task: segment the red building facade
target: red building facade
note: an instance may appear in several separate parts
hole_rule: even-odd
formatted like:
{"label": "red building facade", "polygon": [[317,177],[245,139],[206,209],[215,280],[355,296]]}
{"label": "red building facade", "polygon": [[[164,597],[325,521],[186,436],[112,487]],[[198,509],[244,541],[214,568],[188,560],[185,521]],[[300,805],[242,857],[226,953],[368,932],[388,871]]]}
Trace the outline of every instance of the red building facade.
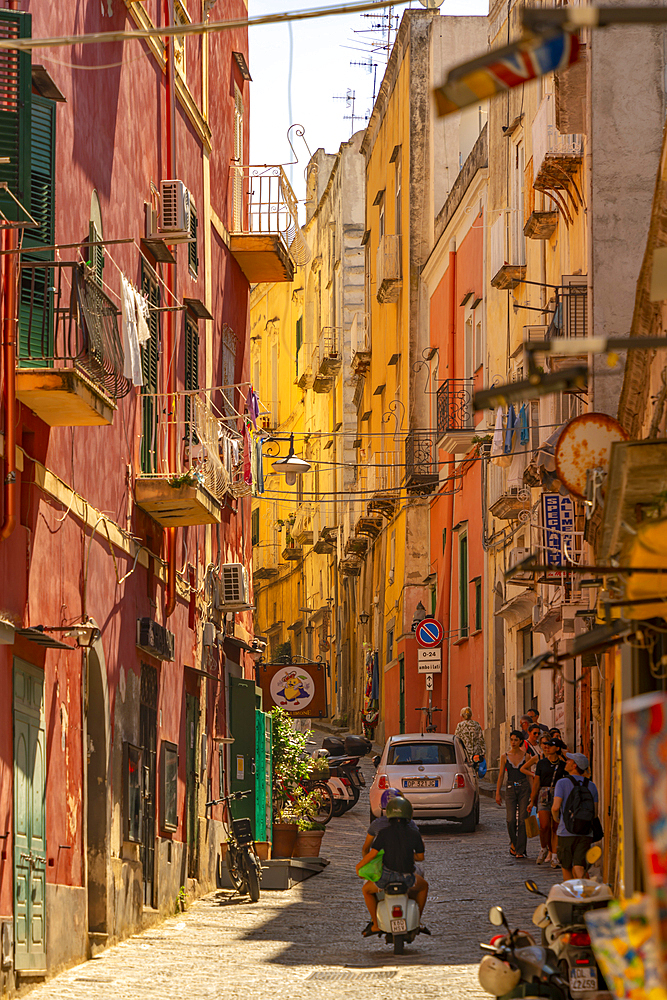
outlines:
{"label": "red building facade", "polygon": [[[228,788],[226,763],[236,697],[254,715],[250,556],[250,488],[243,473],[245,411],[248,389],[248,278],[231,248],[248,233],[248,105],[247,30],[238,29],[205,36],[193,35],[27,51],[1,50],[3,88],[0,139],[9,161],[0,168],[13,196],[3,195],[2,261],[3,387],[2,430],[4,487],[0,552],[0,920],[12,957],[0,971],[0,985],[11,990],[29,976],[48,974],[172,909],[182,887],[193,894],[214,886],[224,832],[220,807],[204,806]],[[203,21],[210,5],[202,0],[85,5],[27,3],[0,11],[3,38],[55,36]],[[131,298],[146,323],[142,345],[122,332],[123,276],[148,304],[148,311]],[[254,772],[254,750],[235,747],[235,774]],[[243,0],[226,0],[216,19],[245,18]]]}

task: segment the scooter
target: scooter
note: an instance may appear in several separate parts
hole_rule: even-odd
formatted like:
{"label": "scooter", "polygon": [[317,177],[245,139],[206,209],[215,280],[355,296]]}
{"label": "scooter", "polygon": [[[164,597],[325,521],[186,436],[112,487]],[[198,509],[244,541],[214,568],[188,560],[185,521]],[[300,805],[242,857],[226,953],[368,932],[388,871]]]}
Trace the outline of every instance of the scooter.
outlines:
{"label": "scooter", "polygon": [[389,882],[385,889],[377,893],[377,921],[381,934],[385,935],[386,944],[393,944],[394,954],[398,955],[403,954],[405,943],[411,943],[417,935],[422,932],[431,933],[420,927],[420,917],[418,903],[408,896],[408,886],[401,878],[395,881]]}
{"label": "scooter", "polygon": [[511,931],[501,906],[492,906],[489,912],[489,920],[493,925],[504,928],[505,934],[495,936],[490,944],[481,943],[480,947],[488,953],[481,960],[478,977],[484,991],[497,998],[523,997],[528,998],[546,997],[552,1000],[569,1000],[567,982],[562,978],[549,949],[537,945],[529,933],[519,930]]}
{"label": "scooter", "polygon": [[573,879],[554,885],[546,896],[533,881],[526,881],[525,886],[532,893],[544,897],[546,901],[537,907],[533,915],[533,923],[542,929],[542,941],[553,953],[562,976],[568,980],[571,997],[575,1000],[602,1000],[611,997],[594,955],[588,930],[585,923],[585,915],[587,911],[607,906],[613,895],[608,885],[589,879]]}

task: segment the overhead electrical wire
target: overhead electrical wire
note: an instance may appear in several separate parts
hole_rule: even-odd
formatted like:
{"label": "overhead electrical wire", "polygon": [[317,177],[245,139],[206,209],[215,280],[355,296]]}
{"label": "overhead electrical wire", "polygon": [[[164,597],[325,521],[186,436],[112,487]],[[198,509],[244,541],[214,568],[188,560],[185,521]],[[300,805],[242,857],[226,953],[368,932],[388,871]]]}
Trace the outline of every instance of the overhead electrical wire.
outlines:
{"label": "overhead electrical wire", "polygon": [[298,11],[292,11],[219,21],[211,21],[136,29],[130,31],[122,30],[40,38],[26,38],[0,39],[0,49],[28,50],[46,48],[67,47],[83,44],[101,44],[120,41],[142,40],[175,36],[215,34],[219,32],[275,23],[282,23],[345,14],[377,10],[406,3],[410,0],[367,0],[362,2],[333,5]]}

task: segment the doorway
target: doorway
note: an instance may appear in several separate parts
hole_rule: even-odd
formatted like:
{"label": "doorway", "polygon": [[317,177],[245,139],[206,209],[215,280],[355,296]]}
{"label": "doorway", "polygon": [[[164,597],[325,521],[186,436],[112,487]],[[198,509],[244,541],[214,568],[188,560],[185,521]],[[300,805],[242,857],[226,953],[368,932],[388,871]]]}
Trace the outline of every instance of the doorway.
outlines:
{"label": "doorway", "polygon": [[229,680],[230,727],[234,742],[231,747],[230,787],[232,792],[250,790],[252,794],[234,804],[234,818],[247,817],[252,822],[254,831],[256,818],[255,810],[256,730],[255,712],[256,706],[255,681],[231,676]]}
{"label": "doorway", "polygon": [[87,743],[87,808],[87,858],[88,928],[91,933],[106,934],[108,921],[107,902],[108,876],[107,872],[108,838],[108,694],[105,683],[105,665],[93,647],[88,654],[87,669],[87,702],[86,721]]}
{"label": "doorway", "polygon": [[14,910],[15,970],[40,972],[46,970],[46,921],[45,906],[46,860],[45,799],[46,761],[44,715],[44,675],[42,671],[15,657],[13,668],[13,711],[14,733],[13,762],[14,794]]}
{"label": "doorway", "polygon": [[158,674],[156,668],[142,662],[141,666],[140,697],[140,742],[143,752],[142,798],[143,806],[143,833],[139,851],[143,872],[144,906],[154,907],[155,861],[156,808],[157,715],[158,693]]}
{"label": "doorway", "polygon": [[197,825],[197,791],[199,780],[197,756],[197,750],[199,738],[199,700],[196,696],[186,693],[186,837],[188,849],[188,878],[198,878],[198,848]]}
{"label": "doorway", "polygon": [[399,733],[405,733],[405,725],[406,721],[405,716],[405,672],[404,655],[400,653],[399,658]]}

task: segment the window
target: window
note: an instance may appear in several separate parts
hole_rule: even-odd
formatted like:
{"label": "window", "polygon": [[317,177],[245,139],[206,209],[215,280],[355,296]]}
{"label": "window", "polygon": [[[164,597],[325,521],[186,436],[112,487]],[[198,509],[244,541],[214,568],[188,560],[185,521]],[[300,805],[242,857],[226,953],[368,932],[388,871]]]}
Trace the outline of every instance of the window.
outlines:
{"label": "window", "polygon": [[385,233],[385,200],[383,194],[379,207],[379,234],[381,240]]}
{"label": "window", "polygon": [[160,324],[160,313],[155,310],[161,303],[160,288],[155,274],[144,260],[142,266],[141,287],[142,293],[148,300],[151,307],[149,314],[150,339],[141,347],[142,375],[143,379],[142,396],[142,432],[141,461],[142,473],[151,474],[157,470],[157,429],[158,411],[156,395],[158,388],[161,331]]}
{"label": "window", "polygon": [[299,354],[303,341],[303,318],[299,317],[296,321],[295,331],[296,351],[295,355],[296,367],[296,374],[298,379],[299,373]]}
{"label": "window", "polygon": [[[176,71],[180,74],[184,81],[186,80],[186,35],[176,35],[174,38],[174,59]],[[181,0],[174,0],[174,21],[175,25],[187,25],[191,23],[191,19],[184,5]]]}
{"label": "window", "polygon": [[473,370],[476,371],[484,365],[483,348],[482,320],[477,320],[475,327],[474,363],[473,366]]}
{"label": "window", "polygon": [[444,555],[446,548],[447,530],[445,527],[442,531],[442,552]]}
{"label": "window", "polygon": [[475,614],[475,623],[474,627],[476,631],[482,630],[482,584],[481,577],[478,577],[473,580],[474,592]]}
{"label": "window", "polygon": [[225,793],[224,774],[225,776],[225,751],[224,744],[220,743],[218,750],[218,766],[219,770],[218,781],[218,787],[219,797],[223,797]]}
{"label": "window", "polygon": [[[198,368],[199,364],[199,340],[197,324],[191,317],[186,316],[185,323],[185,355],[184,390],[192,392],[199,388]],[[185,415],[188,425],[194,424],[195,414],[193,398],[187,394],[185,401]],[[190,435],[196,440],[196,426],[190,426]]]}
{"label": "window", "polygon": [[525,170],[525,149],[522,141],[518,141],[514,146],[512,151],[513,161],[511,196],[511,222],[510,226],[511,248],[511,258],[510,263],[517,265],[524,265],[526,261],[525,252],[525,237],[523,233],[524,219],[524,192]]}
{"label": "window", "polygon": [[174,831],[178,826],[177,801],[178,781],[178,748],[175,744],[163,740],[161,745],[162,753],[161,773],[162,781],[161,795],[162,809],[162,829]]}
{"label": "window", "polygon": [[198,275],[198,264],[199,266],[197,235],[198,223],[196,208],[192,200],[190,203],[190,238],[191,242],[188,243],[188,262],[190,274],[196,279]]}
{"label": "window", "polygon": [[222,408],[226,416],[234,417],[236,403],[234,385],[235,385],[236,371],[237,337],[233,330],[224,323],[222,334],[222,379],[224,404]]}
{"label": "window", "polygon": [[129,743],[124,743],[124,773],[123,777],[124,795],[124,839],[131,842],[142,843],[143,823],[142,795],[143,787],[143,752],[140,748]]}
{"label": "window", "polygon": [[243,168],[244,124],[244,112],[242,95],[239,89],[235,84],[234,109],[233,158],[234,162],[233,205],[233,225],[235,233],[241,231],[243,224]]}
{"label": "window", "polygon": [[390,745],[387,760],[387,766],[413,765],[456,765],[456,752],[454,744],[448,742],[420,743],[405,743],[401,742]]}
{"label": "window", "polygon": [[459,533],[459,640],[468,636],[469,619],[468,598],[468,542],[467,531]]}
{"label": "window", "polygon": [[260,513],[259,508],[255,508],[252,512],[251,517],[251,545],[258,545],[260,540]]}
{"label": "window", "polygon": [[[55,184],[55,103],[32,94],[32,113],[30,133],[31,170],[30,175],[30,211],[39,228],[28,228],[24,231],[23,248],[54,245],[55,228],[54,224],[55,214],[54,196]],[[53,286],[53,271],[49,268],[25,268],[21,272],[19,324],[19,359],[34,358],[33,364],[40,366],[51,363],[53,351],[53,299],[48,290]],[[54,260],[54,251],[46,251],[34,255],[24,254],[21,262]],[[26,360],[21,360],[21,365],[26,366]]]}
{"label": "window", "polygon": [[[525,627],[519,631],[517,636],[518,642],[518,662],[517,666],[520,666],[533,656],[533,636],[531,627]],[[534,689],[533,682],[534,677],[533,675],[523,680],[523,713],[533,706]]]}
{"label": "window", "polygon": [[393,628],[387,631],[386,636],[386,662],[390,662],[393,658],[393,652],[394,632]]}
{"label": "window", "polygon": [[391,585],[394,581],[395,573],[396,539],[395,530],[391,535],[390,540],[390,555],[389,564],[388,581]]}
{"label": "window", "polygon": [[401,157],[399,153],[395,163],[395,231],[398,236],[402,231],[402,176]]}
{"label": "window", "polygon": [[[31,202],[30,192],[31,184],[31,104],[35,98],[32,94],[31,59],[30,52],[20,52],[10,49],[3,49],[0,53],[0,128],[3,139],[2,158],[8,161],[0,165],[0,181],[7,183],[9,189],[23,206],[29,207]],[[31,37],[31,15],[10,10],[2,9],[0,13],[0,37],[4,40]],[[7,218],[16,221],[25,221],[25,216],[9,193],[0,190],[0,206]]]}
{"label": "window", "polygon": [[473,353],[474,349],[473,328],[473,315],[471,314],[465,319],[464,342],[464,377],[469,380],[472,376],[474,371],[474,360]]}

